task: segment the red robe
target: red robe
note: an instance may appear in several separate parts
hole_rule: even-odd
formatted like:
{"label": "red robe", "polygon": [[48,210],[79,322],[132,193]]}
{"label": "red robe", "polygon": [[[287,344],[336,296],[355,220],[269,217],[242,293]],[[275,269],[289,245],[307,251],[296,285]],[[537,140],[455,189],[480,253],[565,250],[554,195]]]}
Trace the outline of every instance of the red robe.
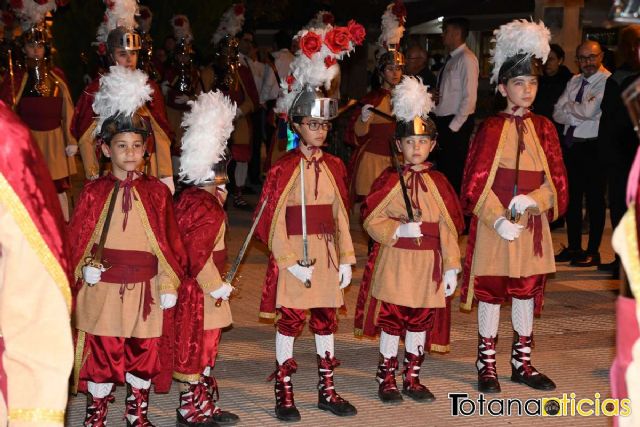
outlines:
{"label": "red robe", "polygon": [[[370,294],[370,287],[381,243],[375,242],[364,271],[357,302],[354,323],[356,335],[376,336],[379,331],[374,322],[376,307],[378,303],[377,299]],[[427,344],[431,351],[444,352],[449,351],[451,315],[451,298],[446,298],[446,307],[434,309],[435,313],[433,328],[430,333]],[[464,222],[456,194],[444,175],[439,172],[430,170],[428,174],[435,184],[444,205],[447,209],[446,213],[455,227],[459,235],[464,228]],[[361,207],[361,219],[365,220],[387,196],[400,180],[395,169],[388,168],[374,183],[370,192]]]}
{"label": "red robe", "polygon": [[176,338],[175,344],[174,371],[188,375],[198,374],[202,372],[201,359],[202,342],[204,326],[204,293],[196,278],[213,252],[215,241],[226,218],[226,214],[221,204],[214,195],[196,187],[190,187],[182,192],[174,208],[179,230],[188,255],[186,279],[182,282],[179,291],[175,322]]}
{"label": "red robe", "polygon": [[[461,195],[461,205],[465,214],[472,216],[463,270],[463,281],[461,291],[462,310],[471,310],[473,295],[468,294],[477,229],[478,218],[474,214],[483,194],[491,189],[496,174],[490,171],[495,170],[500,159],[500,153],[497,152],[503,128],[507,119],[501,115],[490,117],[483,122],[470,146],[465,166]],[[545,174],[553,185],[556,199],[552,209],[547,213],[550,222],[565,214],[568,203],[568,183],[560,145],[556,129],[552,122],[543,116],[527,113],[523,118],[531,118],[545,158],[543,159]],[[538,314],[543,301],[536,301],[536,310]]]}
{"label": "red robe", "polygon": [[[303,156],[299,148],[288,152],[272,166],[268,172],[258,204],[258,210],[266,199],[267,203],[261,218],[256,227],[254,235],[257,239],[270,247],[272,224],[274,220],[276,209],[280,206],[284,191],[290,185],[295,169],[299,167],[300,161]],[[272,254],[270,254],[260,305],[260,317],[270,319],[275,318],[278,275],[278,267]],[[346,170],[341,159],[325,152],[322,156],[322,160],[327,166],[332,175],[340,193],[344,206],[348,208],[348,198],[346,182]]]}
{"label": "red robe", "polygon": [[[168,188],[156,178],[142,175],[133,184],[139,194],[152,231],[156,238],[160,250],[170,268],[178,279],[182,281],[187,262],[187,258],[174,215],[171,196]],[[69,226],[69,231],[71,238],[71,257],[72,265],[75,269],[77,279],[74,290],[74,295],[83,284],[81,269],[84,264],[84,256],[88,253],[91,237],[95,229],[115,183],[116,178],[110,174],[86,183],[80,196]],[[164,311],[163,330],[160,347],[161,373],[153,380],[156,392],[162,393],[168,392],[170,388],[173,368],[173,328],[175,308]]]}
{"label": "red robe", "polygon": [[[71,133],[78,141],[87,131],[93,123],[97,116],[92,107],[95,94],[99,88],[99,83],[101,76],[99,76],[86,86],[76,104],[74,114],[71,125]],[[170,139],[173,140],[173,135],[166,114],[164,99],[160,88],[154,80],[147,80],[152,89],[151,100],[146,105],[154,119]],[[148,150],[152,151],[152,147],[148,147]]]}

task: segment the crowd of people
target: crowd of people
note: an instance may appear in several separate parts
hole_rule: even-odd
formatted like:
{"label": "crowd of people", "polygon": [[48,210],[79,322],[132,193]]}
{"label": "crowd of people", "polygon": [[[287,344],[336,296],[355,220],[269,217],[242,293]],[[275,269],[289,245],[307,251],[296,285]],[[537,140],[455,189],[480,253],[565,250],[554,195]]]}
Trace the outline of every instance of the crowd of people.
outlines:
{"label": "crowd of people", "polygon": [[[224,13],[212,38],[214,57],[195,65],[189,17],[179,14],[170,19],[173,33],[155,53],[149,32],[153,11],[132,0],[108,0],[96,42],[103,66],[74,105],[63,72],[51,65],[51,39],[43,20],[57,2],[26,0],[12,6],[23,27],[21,63],[10,61],[0,87],[0,126],[4,140],[0,165],[1,314],[0,422],[63,425],[69,376],[72,391],[87,394],[85,426],[104,426],[116,386],[127,386],[125,417],[127,426],[152,426],[149,414],[151,385],[160,394],[181,383],[175,423],[180,426],[235,425],[240,417],[219,407],[215,367],[222,330],[233,323],[230,302],[236,265],[226,273],[227,208],[254,211],[254,220],[246,241],[254,237],[268,247],[269,259],[259,307],[260,318],[275,320],[275,417],[286,422],[301,420],[293,393],[294,345],[308,318],[317,351],[318,408],[340,416],[356,416],[357,410],[335,388],[337,311],[344,303],[344,291],[351,283],[356,257],[349,226],[353,206],[359,207],[359,219],[369,238],[368,257],[358,292],[354,335],[379,336],[378,395],[381,401],[433,401],[436,396],[419,379],[426,352],[449,352],[452,301],[460,282],[460,309],[478,311],[477,390],[484,393],[500,393],[496,359],[501,305],[510,304],[513,333],[510,364],[512,381],[540,390],[555,390],[555,382],[532,366],[534,315],[542,311],[547,278],[559,262],[611,271],[617,276],[622,261],[631,276],[628,297],[637,286],[637,256],[619,234],[615,261],[602,264],[600,254],[608,198],[612,226],[631,224],[635,240],[634,192],[627,187],[638,142],[621,95],[640,73],[637,51],[640,25],[630,25],[620,32],[620,64],[612,73],[603,66],[603,50],[597,41],[584,40],[575,51],[580,73],[573,75],[564,64],[565,54],[543,23],[515,20],[496,29],[490,81],[506,106],[480,123],[476,116],[479,62],[466,43],[470,28],[466,18],[448,17],[442,23],[442,41],[448,55],[431,68],[426,49],[416,45],[402,50],[406,10],[400,0],[389,3],[383,14],[372,88],[356,105],[340,106],[340,61],[365,42],[365,28],[353,20],[338,26],[330,13],[322,11],[293,37],[282,30],[275,35],[276,50],[260,59],[253,32],[243,30],[245,7],[237,3]],[[342,159],[325,151],[333,120],[341,114],[350,116],[342,140],[353,149],[351,159]],[[73,210],[67,197],[79,154],[87,179]],[[565,220],[569,245],[555,255],[550,230]],[[400,339],[405,340],[401,388],[396,382]],[[262,187],[255,207],[243,197],[253,191],[249,183]],[[582,246],[584,198],[589,233],[586,251]],[[458,243],[467,234],[466,254]]]}

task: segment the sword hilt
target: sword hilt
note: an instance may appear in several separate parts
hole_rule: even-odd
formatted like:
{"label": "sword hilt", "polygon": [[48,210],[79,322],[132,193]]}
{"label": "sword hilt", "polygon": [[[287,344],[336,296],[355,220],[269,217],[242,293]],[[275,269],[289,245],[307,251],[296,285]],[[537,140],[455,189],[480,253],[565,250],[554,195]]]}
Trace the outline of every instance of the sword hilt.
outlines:
{"label": "sword hilt", "polygon": [[[310,260],[309,259],[299,260],[297,261],[298,265],[302,266],[303,267],[307,267],[307,268],[312,266],[316,264],[316,260],[315,258]],[[310,288],[311,286],[311,281],[309,280],[305,280],[307,281],[303,282],[306,288]]]}
{"label": "sword hilt", "polygon": [[[215,307],[220,307],[222,304],[223,300],[222,298],[218,298],[215,303]],[[229,297],[230,300],[231,298],[231,296],[235,293],[236,293],[238,289],[234,286],[232,286],[232,289],[231,294]]]}
{"label": "sword hilt", "polygon": [[[90,256],[85,258],[85,266],[88,266],[96,268],[104,272],[111,268],[112,267],[108,261],[107,260],[103,260],[101,261],[93,257]],[[95,286],[95,282],[94,284],[87,283],[86,282],[87,286],[91,287]]]}

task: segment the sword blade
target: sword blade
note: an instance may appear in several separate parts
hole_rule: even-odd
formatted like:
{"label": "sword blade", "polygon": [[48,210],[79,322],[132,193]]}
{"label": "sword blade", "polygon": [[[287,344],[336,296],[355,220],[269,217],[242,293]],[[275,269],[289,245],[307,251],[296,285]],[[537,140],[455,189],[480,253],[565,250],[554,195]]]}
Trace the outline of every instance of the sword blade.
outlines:
{"label": "sword blade", "polygon": [[300,175],[301,197],[301,211],[302,229],[303,251],[303,261],[308,264],[308,246],[306,216],[306,208],[305,191],[304,168],[304,159],[300,159]]}

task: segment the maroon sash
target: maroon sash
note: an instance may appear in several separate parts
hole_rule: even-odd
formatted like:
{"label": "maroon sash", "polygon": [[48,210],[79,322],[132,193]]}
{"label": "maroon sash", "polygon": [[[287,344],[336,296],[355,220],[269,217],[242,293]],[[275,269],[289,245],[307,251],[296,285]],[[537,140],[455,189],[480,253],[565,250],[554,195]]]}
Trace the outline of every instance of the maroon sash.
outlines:
{"label": "maroon sash", "polygon": [[[328,234],[334,234],[335,228],[333,213],[333,208],[331,204],[325,204],[321,205],[306,205],[307,235],[319,234],[323,235]],[[285,218],[286,222],[288,236],[302,234],[302,224],[301,207],[298,205],[294,206],[287,206]]]}
{"label": "maroon sash", "polygon": [[[515,181],[515,169],[498,168],[492,187],[492,189],[504,207],[506,208],[514,196],[513,189]],[[517,195],[523,194],[527,194],[539,188],[544,182],[544,171],[526,171],[520,170],[519,175]]]}
{"label": "maroon sash", "polygon": [[365,148],[365,152],[386,156],[390,156],[390,141],[394,139],[395,135],[395,123],[382,123],[380,124],[371,124],[369,128],[369,134],[368,132],[369,139]]}
{"label": "maroon sash", "polygon": [[56,129],[60,127],[62,122],[62,97],[23,97],[20,101],[17,110],[20,117],[30,129],[37,131],[48,131]]}
{"label": "maroon sash", "polygon": [[434,251],[434,262],[432,279],[439,284],[442,278],[440,237],[439,234],[439,226],[438,222],[422,222],[420,228],[423,236],[418,239],[414,238],[406,238],[404,237],[398,238],[393,247],[402,249],[413,250],[430,250]]}

